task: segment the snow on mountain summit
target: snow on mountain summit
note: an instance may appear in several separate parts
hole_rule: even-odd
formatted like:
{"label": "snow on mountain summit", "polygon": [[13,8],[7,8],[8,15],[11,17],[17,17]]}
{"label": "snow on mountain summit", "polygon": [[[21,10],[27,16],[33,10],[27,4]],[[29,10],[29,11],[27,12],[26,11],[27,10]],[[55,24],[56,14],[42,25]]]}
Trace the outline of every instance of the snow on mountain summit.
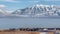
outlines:
{"label": "snow on mountain summit", "polygon": [[36,4],[38,5],[32,5],[34,6],[27,7],[23,9],[20,9],[13,11],[6,10],[0,9],[0,16],[5,16],[10,17],[14,16],[12,17],[36,17],[49,16],[60,16],[60,7],[53,5],[44,5],[40,4],[42,5]]}
{"label": "snow on mountain summit", "polygon": [[36,17],[45,16],[60,16],[60,8],[58,6],[52,5],[42,5],[36,4],[38,5],[33,5],[33,6],[22,9],[19,9],[13,12],[12,14],[15,14],[21,16],[21,15],[26,16],[24,15]]}

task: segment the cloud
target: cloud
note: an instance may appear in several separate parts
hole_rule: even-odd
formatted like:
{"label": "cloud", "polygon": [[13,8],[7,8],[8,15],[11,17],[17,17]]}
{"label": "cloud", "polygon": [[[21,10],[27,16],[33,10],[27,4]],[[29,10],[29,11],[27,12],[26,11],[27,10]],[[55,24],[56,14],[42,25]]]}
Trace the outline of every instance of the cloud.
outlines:
{"label": "cloud", "polygon": [[6,10],[7,13],[11,13],[15,10]]}
{"label": "cloud", "polygon": [[60,0],[43,0],[46,1],[60,1]]}
{"label": "cloud", "polygon": [[13,0],[0,0],[0,1],[7,2],[19,3],[21,1]]}
{"label": "cloud", "polygon": [[27,1],[30,2],[40,2],[38,1]]}
{"label": "cloud", "polygon": [[12,0],[4,0],[8,2],[13,2],[18,3],[20,1]]}
{"label": "cloud", "polygon": [[2,8],[7,7],[5,5],[1,4],[0,3],[0,8]]}

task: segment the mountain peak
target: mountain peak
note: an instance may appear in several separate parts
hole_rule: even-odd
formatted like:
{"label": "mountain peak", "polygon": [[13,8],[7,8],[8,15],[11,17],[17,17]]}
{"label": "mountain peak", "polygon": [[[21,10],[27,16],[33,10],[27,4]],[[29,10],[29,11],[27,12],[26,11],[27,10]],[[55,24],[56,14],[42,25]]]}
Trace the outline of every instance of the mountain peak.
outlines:
{"label": "mountain peak", "polygon": [[24,9],[20,9],[13,12],[12,14],[16,14],[20,16],[21,15],[33,16],[34,18],[34,16],[38,17],[45,16],[60,16],[60,9],[58,9],[58,7],[54,5],[45,5],[39,4],[41,5],[38,4],[36,5],[34,5],[30,7],[28,7]]}

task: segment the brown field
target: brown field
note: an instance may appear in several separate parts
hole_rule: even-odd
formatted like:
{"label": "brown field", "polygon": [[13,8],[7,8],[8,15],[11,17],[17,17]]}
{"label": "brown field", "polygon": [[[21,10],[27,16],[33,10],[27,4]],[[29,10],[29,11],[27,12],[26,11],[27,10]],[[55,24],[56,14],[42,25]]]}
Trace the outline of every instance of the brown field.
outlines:
{"label": "brown field", "polygon": [[[33,31],[0,31],[0,34],[41,34],[41,32]],[[48,32],[48,34],[55,34],[52,32]]]}
{"label": "brown field", "polygon": [[0,32],[0,34],[39,34],[39,32],[35,32],[27,31],[19,31],[11,32],[13,31],[9,32],[5,31],[7,32]]}

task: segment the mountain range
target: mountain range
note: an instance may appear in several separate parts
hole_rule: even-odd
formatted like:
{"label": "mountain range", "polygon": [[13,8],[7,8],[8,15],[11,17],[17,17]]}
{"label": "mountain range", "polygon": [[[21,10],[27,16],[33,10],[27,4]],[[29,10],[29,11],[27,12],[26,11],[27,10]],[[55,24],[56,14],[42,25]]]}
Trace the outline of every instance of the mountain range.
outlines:
{"label": "mountain range", "polygon": [[34,6],[27,7],[23,9],[18,9],[14,11],[11,13],[9,13],[3,10],[0,10],[0,15],[11,17],[9,16],[13,17],[11,16],[18,17],[53,17],[60,16],[60,7],[53,5],[40,5],[36,4],[38,5],[32,5]]}

